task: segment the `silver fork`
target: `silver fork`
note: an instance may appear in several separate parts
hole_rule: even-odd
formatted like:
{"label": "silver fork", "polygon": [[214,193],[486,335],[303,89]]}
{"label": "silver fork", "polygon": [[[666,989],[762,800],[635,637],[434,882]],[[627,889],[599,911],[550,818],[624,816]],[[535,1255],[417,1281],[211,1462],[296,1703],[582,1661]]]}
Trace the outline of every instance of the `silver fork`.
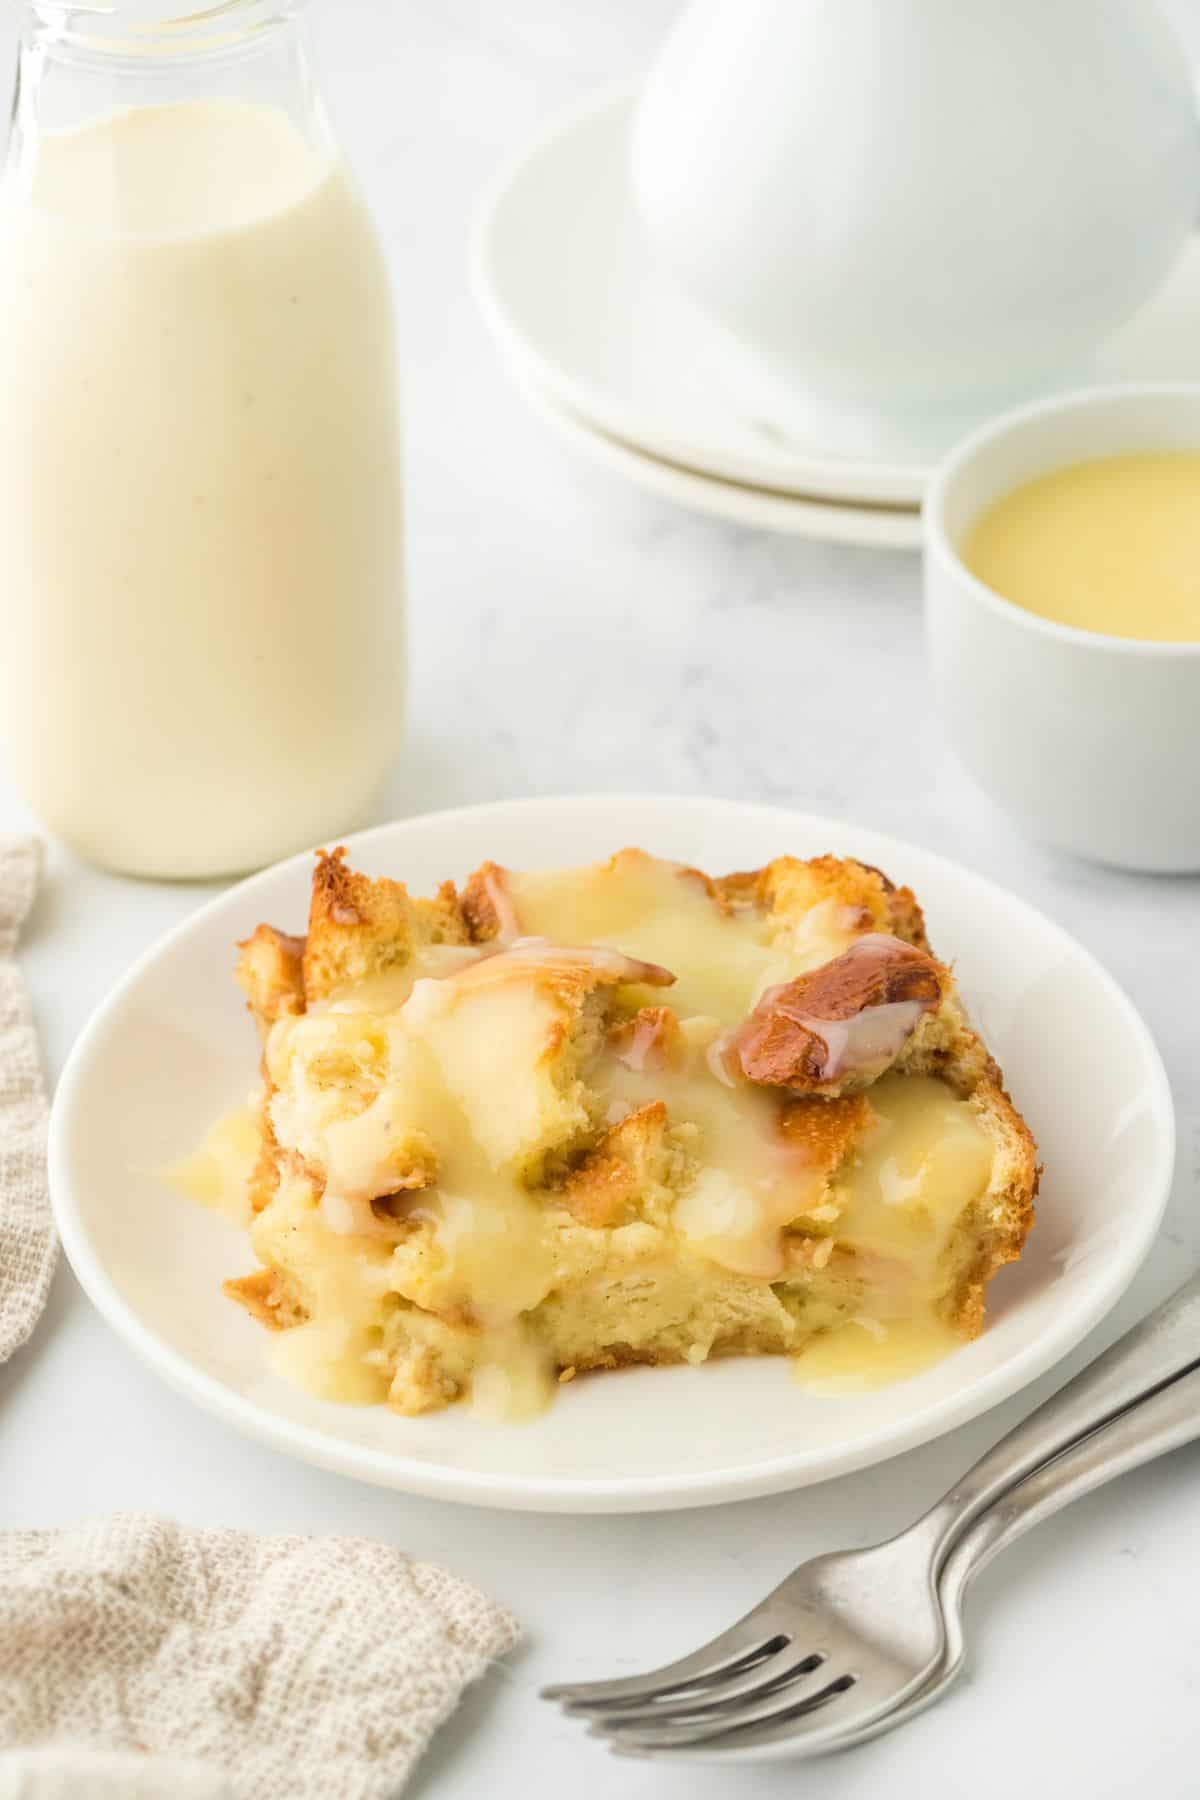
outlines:
{"label": "silver fork", "polygon": [[[725,1758],[810,1755],[869,1737],[899,1709],[918,1710],[928,1682],[941,1682],[949,1648],[952,1675],[962,1658],[938,1595],[948,1558],[976,1520],[1028,1477],[1200,1363],[1200,1280],[1198,1276],[1067,1384],[981,1458],[939,1503],[897,1538],[866,1549],[823,1556],[801,1565],[754,1610],[700,1650],[645,1675],[612,1681],[560,1685],[543,1690],[628,1754],[669,1753]],[[1200,1434],[1200,1416],[1189,1396],[1169,1446]],[[1124,1447],[1122,1469],[1159,1452],[1135,1456]],[[954,1578],[960,1594],[968,1575],[965,1563]]]}
{"label": "silver fork", "polygon": [[829,1748],[842,1748],[902,1725],[942,1696],[966,1666],[963,1602],[968,1584],[999,1553],[1036,1524],[1121,1475],[1200,1437],[1200,1366],[1157,1389],[1017,1485],[980,1516],[949,1555],[938,1584],[938,1596],[945,1620],[946,1642],[940,1662],[912,1697],[858,1732],[840,1737]]}

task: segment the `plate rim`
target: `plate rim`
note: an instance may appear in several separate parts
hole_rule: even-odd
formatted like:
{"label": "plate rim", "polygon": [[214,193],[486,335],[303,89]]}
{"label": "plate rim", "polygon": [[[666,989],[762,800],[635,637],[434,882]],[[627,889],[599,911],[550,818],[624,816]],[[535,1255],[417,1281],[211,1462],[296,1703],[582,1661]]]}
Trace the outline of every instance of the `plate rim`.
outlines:
{"label": "plate rim", "polygon": [[468,229],[467,266],[469,287],[486,329],[507,358],[518,358],[535,371],[541,384],[562,405],[610,437],[676,467],[682,473],[714,482],[727,482],[787,498],[793,481],[797,501],[917,510],[938,463],[936,458],[899,459],[886,453],[874,458],[816,449],[779,458],[777,465],[735,455],[737,470],[715,443],[677,438],[671,430],[640,429],[590,381],[576,377],[544,350],[513,314],[494,275],[494,249],[504,207],[530,169],[564,141],[631,106],[641,84],[625,80],[606,84],[559,110],[500,165],[483,186]]}
{"label": "plate rim", "polygon": [[1132,1000],[1100,961],[1064,927],[1013,891],[940,853],[864,825],[768,803],[696,794],[598,792],[493,800],[394,819],[346,836],[352,855],[393,834],[451,820],[469,830],[505,814],[585,807],[600,813],[650,804],[712,817],[713,812],[755,813],[785,829],[789,821],[813,832],[864,832],[900,863],[909,852],[990,892],[1052,931],[1078,954],[1118,1007],[1139,1046],[1157,1120],[1158,1165],[1137,1188],[1146,1193],[1135,1235],[1118,1266],[1103,1268],[1087,1301],[1072,1312],[1066,1326],[1046,1332],[914,1424],[913,1418],[815,1459],[796,1452],[718,1472],[604,1479],[479,1472],[342,1442],[305,1423],[287,1420],[199,1368],[143,1322],[107,1272],[74,1205],[69,1164],[71,1123],[76,1097],[91,1073],[91,1051],[131,988],[182,939],[233,901],[309,865],[313,850],[301,851],[209,897],[139,953],[90,1015],[70,1050],[52,1100],[47,1149],[51,1203],[64,1251],[88,1298],[111,1327],[170,1386],[252,1439],[300,1460],[362,1481],[425,1497],[508,1510],[580,1514],[678,1510],[788,1491],[870,1467],[943,1436],[1015,1394],[1056,1365],[1109,1313],[1138,1271],[1158,1233],[1172,1186],[1176,1137],[1173,1095],[1156,1041]]}
{"label": "plate rim", "polygon": [[546,428],[586,460],[646,493],[710,517],[795,538],[909,553],[921,551],[924,531],[922,509],[804,496],[707,474],[654,454],[588,421],[544,385],[536,369],[523,367],[524,357],[501,349],[501,361],[520,397]]}

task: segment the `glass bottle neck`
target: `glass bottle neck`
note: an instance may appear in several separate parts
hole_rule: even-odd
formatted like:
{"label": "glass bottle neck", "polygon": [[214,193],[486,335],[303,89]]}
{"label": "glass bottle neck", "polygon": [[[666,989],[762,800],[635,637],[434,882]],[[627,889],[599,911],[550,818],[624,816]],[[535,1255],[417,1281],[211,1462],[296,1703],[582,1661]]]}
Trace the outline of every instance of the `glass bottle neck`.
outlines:
{"label": "glass bottle neck", "polygon": [[141,62],[186,57],[193,62],[201,57],[235,55],[250,48],[257,39],[292,26],[306,9],[306,0],[209,0],[209,4],[186,4],[186,0],[23,0],[25,33],[62,53],[101,60],[135,58]]}
{"label": "glass bottle neck", "polygon": [[240,100],[280,110],[314,150],[328,151],[333,141],[314,81],[304,0],[228,0],[183,11],[176,0],[26,0],[23,11],[6,174],[10,182],[30,175],[38,141],[45,132],[75,130],[110,115],[140,107],[212,100]]}

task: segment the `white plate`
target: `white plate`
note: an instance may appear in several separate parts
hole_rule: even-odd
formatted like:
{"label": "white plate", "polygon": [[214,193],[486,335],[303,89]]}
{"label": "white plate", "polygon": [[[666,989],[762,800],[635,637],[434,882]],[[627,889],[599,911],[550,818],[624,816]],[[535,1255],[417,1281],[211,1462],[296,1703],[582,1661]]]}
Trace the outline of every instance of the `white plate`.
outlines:
{"label": "white plate", "polygon": [[311,1400],[268,1373],[261,1329],[220,1295],[221,1280],[252,1265],[243,1232],[162,1188],[149,1173],[197,1143],[216,1114],[245,1097],[258,1059],[254,1035],[230,973],[233,943],[263,919],[302,930],[312,864],[301,855],[211,900],[140,959],[84,1030],[61,1078],[50,1129],[50,1173],[56,1216],[71,1264],[92,1300],[134,1350],[183,1393],[252,1436],[316,1464],[380,1484],[442,1498],[529,1510],[612,1511],[684,1507],[789,1489],[871,1464],[949,1430],[1019,1389],[1065,1354],[1108,1310],[1134,1273],[1156,1231],[1167,1194],[1173,1158],[1173,1117],[1167,1080],[1151,1038],[1129,1001],[1090,956],[1058,927],[1011,895],[935,855],[862,829],[777,809],[697,798],[573,797],[491,805],[397,822],[348,840],[355,864],[426,889],[491,857],[519,866],[584,861],[632,843],[715,870],[751,867],[778,853],[849,852],[914,885],[927,909],[934,946],[956,961],[964,989],[1038,1138],[1047,1169],[1037,1227],[1024,1260],[995,1283],[991,1323],[982,1337],[902,1387],[830,1400],[801,1391],[786,1359],[734,1360],[700,1369],[634,1369],[572,1383],[546,1415],[528,1426],[486,1424],[460,1408],[417,1419]]}
{"label": "white plate", "polygon": [[[815,499],[884,505],[918,505],[932,471],[928,457],[869,448],[859,455],[838,454],[818,419],[805,442],[790,440],[746,412],[733,388],[728,351],[715,327],[658,278],[629,197],[626,178],[627,139],[633,94],[624,90],[593,97],[550,125],[493,183],[480,206],[471,247],[472,285],[486,323],[506,354],[560,404],[610,436],[699,474]],[[1162,291],[1105,348],[1089,370],[1064,372],[1064,383],[1200,377],[1200,244],[1190,245]]]}
{"label": "white plate", "polygon": [[920,549],[922,536],[921,515],[916,509],[813,500],[749,485],[714,479],[645,453],[592,426],[557,401],[519,362],[506,357],[510,374],[526,402],[554,434],[589,461],[616,474],[645,491],[688,508],[744,526],[818,540],[880,548]]}

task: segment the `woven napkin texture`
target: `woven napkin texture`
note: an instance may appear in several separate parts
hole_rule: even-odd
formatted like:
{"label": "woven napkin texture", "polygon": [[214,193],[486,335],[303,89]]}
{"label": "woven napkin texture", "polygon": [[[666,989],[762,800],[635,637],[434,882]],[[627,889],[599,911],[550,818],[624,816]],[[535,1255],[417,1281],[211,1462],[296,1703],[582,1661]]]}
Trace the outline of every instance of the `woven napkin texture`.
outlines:
{"label": "woven napkin texture", "polygon": [[0,837],[0,1365],[27,1340],[46,1302],[57,1253],[57,1243],[50,1211],[45,1162],[47,1107],[32,1013],[16,960],[17,939],[35,897],[39,868],[38,840],[28,837]]}
{"label": "woven napkin texture", "polygon": [[[94,1750],[135,1752],[145,1757],[145,1787],[125,1786],[129,1793],[230,1796],[230,1800],[393,1800],[465,1686],[517,1641],[516,1622],[464,1581],[367,1540],[256,1536],[231,1530],[194,1529],[144,1515],[125,1515],[68,1529],[0,1535],[0,1751],[57,1749],[58,1761],[0,1754],[0,1796],[105,1793]],[[157,1761],[167,1756],[195,1769],[192,1788]],[[64,1751],[80,1759],[62,1775]]]}
{"label": "woven napkin texture", "polygon": [[195,1763],[132,1752],[91,1752],[79,1749],[45,1750],[0,1754],[0,1800],[232,1800],[233,1791],[223,1779]]}

